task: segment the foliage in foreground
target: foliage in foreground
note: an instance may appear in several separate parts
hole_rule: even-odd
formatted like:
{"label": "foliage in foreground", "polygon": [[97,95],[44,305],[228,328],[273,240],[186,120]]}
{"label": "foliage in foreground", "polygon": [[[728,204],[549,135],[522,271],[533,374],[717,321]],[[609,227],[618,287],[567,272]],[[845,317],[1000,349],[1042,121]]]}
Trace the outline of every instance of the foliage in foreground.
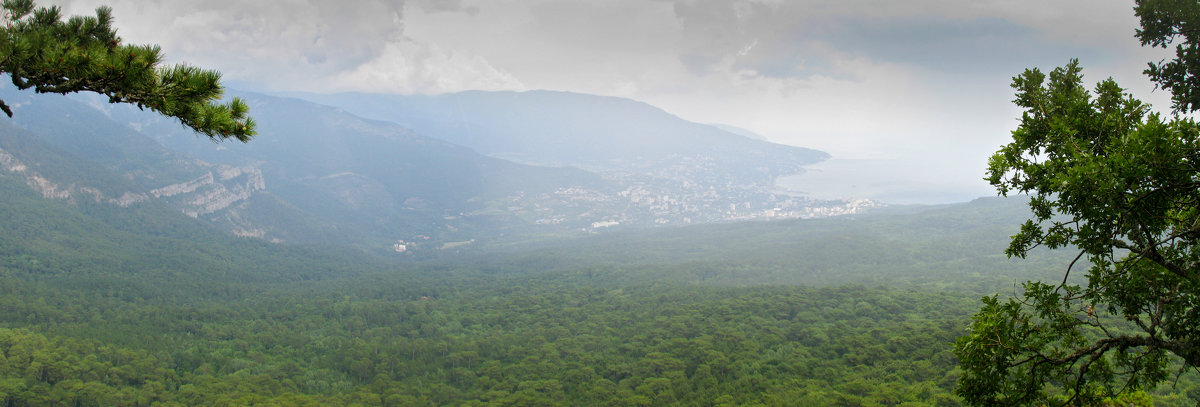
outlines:
{"label": "foliage in foreground", "polygon": [[[975,317],[970,332],[955,343],[964,371],[958,392],[976,405],[1097,404],[1104,398],[1139,389],[1151,389],[1171,376],[1168,367],[1175,358],[1182,360],[1184,370],[1200,367],[1200,268],[1196,267],[1200,234],[1198,128],[1189,119],[1164,120],[1109,79],[1099,83],[1091,94],[1084,86],[1076,60],[1046,75],[1034,68],[1013,79],[1017,104],[1026,110],[1012,140],[990,159],[989,180],[1003,195],[1012,192],[1029,193],[1033,216],[1014,237],[1007,254],[1022,257],[1034,247],[1073,247],[1089,264],[1085,285],[1072,284],[1065,275],[1062,283],[1027,282],[1021,299],[985,298],[985,305]],[[1069,275],[1077,265],[1073,261],[1065,273]]]}
{"label": "foliage in foreground", "polygon": [[[5,15],[0,30],[0,73],[6,74],[19,89],[33,88],[36,92],[64,94],[85,91],[95,92],[107,96],[112,103],[129,103],[173,117],[194,130],[216,140],[231,138],[247,142],[255,133],[255,123],[248,115],[248,105],[237,97],[227,104],[214,103],[224,95],[219,73],[186,65],[158,67],[162,60],[160,47],[154,46],[123,45],[112,25],[112,13],[108,7],[97,8],[95,17],[72,16],[63,22],[58,6],[35,8],[33,0],[4,0],[0,7]],[[0,110],[11,117],[14,111],[0,100]]]}
{"label": "foliage in foreground", "polygon": [[[1017,105],[1025,110],[1012,141],[990,159],[987,179],[1003,194],[1014,192],[1032,195],[1029,205],[1034,215],[1013,238],[1007,254],[1023,258],[1034,247],[1072,248],[1078,251],[1059,284],[1029,281],[1020,299],[984,298],[984,307],[975,316],[969,333],[955,343],[964,373],[956,391],[973,405],[1096,404],[1106,397],[1154,387],[1180,374],[1200,369],[1200,187],[1200,129],[1192,119],[1176,117],[1167,121],[1125,92],[1111,79],[1100,82],[1091,93],[1084,86],[1076,60],[1046,75],[1034,68],[1013,79]],[[1175,113],[1190,113],[1200,108],[1200,34],[1193,28],[1200,14],[1200,3],[1192,1],[1138,0],[1135,9],[1141,26],[1136,35],[1143,45],[1165,48],[1175,44],[1176,58],[1149,64],[1146,74],[1162,88],[1171,91]],[[1073,284],[1070,275],[1081,258],[1089,264],[1085,285]]]}

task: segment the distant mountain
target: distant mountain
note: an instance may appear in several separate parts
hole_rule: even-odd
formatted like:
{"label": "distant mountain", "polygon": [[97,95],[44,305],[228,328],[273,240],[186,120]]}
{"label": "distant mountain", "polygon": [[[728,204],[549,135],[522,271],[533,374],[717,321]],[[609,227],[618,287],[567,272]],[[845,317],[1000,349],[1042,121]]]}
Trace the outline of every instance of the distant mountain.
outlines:
{"label": "distant mountain", "polygon": [[[421,130],[389,120],[377,121],[362,119],[348,111],[293,99],[246,93],[262,126],[263,135],[248,145],[213,144],[191,135],[170,121],[123,106],[113,106],[101,101],[94,103],[118,121],[139,128],[169,148],[211,161],[240,166],[257,161],[288,166],[292,176],[331,159],[319,177],[347,172],[362,175],[362,170],[333,170],[343,163],[353,166],[400,161],[421,172],[420,179],[436,180],[426,185],[431,193],[468,192],[437,206],[450,209],[443,217],[486,213],[492,217],[476,225],[450,225],[455,229],[492,230],[501,225],[513,226],[499,232],[504,234],[605,228],[755,219],[824,216],[862,211],[874,203],[814,200],[777,191],[774,181],[777,175],[801,172],[800,165],[827,157],[824,153],[748,139],[705,125],[687,122],[648,105],[623,99],[553,92],[529,92],[562,99],[551,104],[573,116],[533,117],[526,121],[486,122],[471,125],[481,137],[518,132],[530,134],[532,139],[545,139],[564,126],[587,130],[604,122],[620,123],[614,140],[634,152],[633,139],[653,140],[657,162],[648,154],[609,160],[612,164],[624,159],[628,166],[589,167],[590,153],[580,152],[580,162],[521,159],[537,166],[505,167],[511,170],[486,170],[459,182],[444,177],[467,168],[422,150],[435,145],[448,146],[441,127],[435,126]],[[425,140],[413,147],[359,140],[358,148],[376,155],[347,158],[341,145],[329,145],[339,139],[352,140],[371,133],[407,134],[408,140]],[[451,202],[475,197],[469,190],[487,187],[498,191],[519,192],[521,197],[501,206],[496,199],[483,210],[461,210]],[[447,114],[434,103],[406,113],[415,120],[427,122]],[[507,110],[532,108],[499,104],[478,106],[478,114],[497,119],[508,115]],[[342,95],[357,104],[371,105],[372,98],[438,99],[432,96]],[[657,124],[635,131],[626,110],[649,118],[640,122]],[[595,152],[597,160],[614,157],[611,149]],[[570,164],[541,171],[533,169],[553,164]],[[337,188],[370,189],[366,183]],[[277,132],[298,140],[282,142]],[[374,180],[391,170],[371,172]],[[592,109],[590,103],[617,107]],[[581,166],[599,177],[571,168]],[[515,173],[517,168],[542,175]],[[490,166],[502,166],[501,161],[492,160]],[[474,237],[469,233],[457,233],[457,237]],[[243,159],[230,162],[231,153]],[[606,129],[590,129],[595,136]],[[693,145],[707,137],[707,144]],[[475,92],[486,97],[498,94]]]}
{"label": "distant mountain", "polygon": [[711,123],[710,125],[734,134],[755,140],[766,141],[770,141],[765,137],[750,130],[735,126],[718,123]]}
{"label": "distant mountain", "polygon": [[566,165],[602,172],[643,172],[660,177],[713,183],[770,184],[774,177],[802,172],[802,166],[828,159],[829,155],[820,151],[751,139],[714,126],[685,121],[656,107],[629,99],[552,91],[506,92],[471,91],[444,95],[397,95],[350,93],[326,95],[295,94],[302,98],[340,107],[360,116],[397,123],[421,133],[475,149],[487,155],[542,165]]}
{"label": "distant mountain", "polygon": [[735,134],[717,127],[686,121],[647,104],[627,99],[554,91],[506,92],[472,91],[445,95],[404,95],[351,93],[327,95],[291,94],[319,103],[337,106],[357,115],[399,124],[421,134],[466,146],[487,155],[537,165],[571,166],[588,170],[621,187],[617,196],[593,191],[574,190],[577,200],[589,205],[603,200],[628,206],[615,215],[599,217],[592,228],[614,225],[684,224],[756,219],[815,217],[862,212],[878,204],[856,199],[819,200],[776,187],[778,177],[804,172],[803,166],[827,159],[829,154],[815,150],[777,144]]}
{"label": "distant mountain", "polygon": [[[147,301],[164,306],[224,301],[233,296],[250,296],[261,292],[262,288],[246,289],[248,283],[276,286],[388,268],[359,250],[324,247],[270,244],[260,239],[233,236],[203,220],[189,216],[168,202],[153,198],[139,182],[122,173],[48,142],[40,135],[13,125],[10,120],[0,120],[0,232],[0,278],[7,284],[58,293],[63,297],[78,296]],[[5,312],[6,323],[12,320],[17,312]],[[12,310],[12,301],[3,305]]]}
{"label": "distant mountain", "polygon": [[[12,123],[23,127],[22,142],[31,143],[33,138],[57,149],[61,154],[32,151],[13,151],[32,167],[39,167],[47,185],[67,185],[80,190],[97,190],[109,197],[120,197],[122,207],[136,202],[157,201],[169,204],[187,215],[220,224],[226,231],[242,236],[264,237],[273,240],[291,240],[300,236],[315,236],[320,234],[305,221],[278,224],[267,230],[265,221],[242,211],[248,207],[271,207],[272,216],[305,219],[306,214],[293,208],[266,192],[262,173],[254,166],[233,166],[210,163],[164,148],[153,139],[112,120],[101,112],[74,100],[56,95],[38,95],[6,87],[1,90],[4,99],[13,104],[15,113]],[[75,162],[82,159],[101,169],[82,170],[75,167],[49,163]],[[118,189],[113,182],[96,179],[101,176],[122,181]],[[326,230],[333,229],[332,225],[323,225]],[[63,153],[73,158],[62,158]]]}
{"label": "distant mountain", "polygon": [[[399,240],[407,247],[436,248],[445,244],[540,230],[561,230],[593,224],[592,215],[577,219],[577,215],[606,209],[580,206],[557,192],[573,188],[616,193],[615,189],[597,176],[578,169],[527,166],[481,155],[469,149],[418,135],[395,124],[360,119],[337,109],[294,99],[249,95],[261,133],[252,143],[215,143],[188,131],[175,121],[130,107],[87,98],[36,95],[7,89],[2,97],[16,108],[16,123],[57,148],[95,162],[129,183],[126,199],[162,201],[238,235],[258,237],[273,241],[347,244],[378,249],[392,249]],[[82,174],[58,167],[48,182],[96,189],[92,184],[74,181]],[[564,219],[554,224],[536,222],[541,215]],[[24,160],[33,164],[47,157],[34,155]]]}
{"label": "distant mountain", "polygon": [[[217,273],[239,272],[242,278],[268,278],[244,273],[259,260],[304,270],[312,252],[302,248],[280,249],[249,239],[221,235],[220,230],[274,241],[335,243],[377,250],[392,248],[398,239],[411,254],[455,251],[477,240],[500,253],[466,260],[466,267],[501,272],[587,273],[596,266],[612,279],[684,281],[734,285],[763,284],[913,283],[927,285],[978,280],[981,288],[1057,273],[1070,259],[1062,252],[1017,262],[1002,255],[1008,238],[1028,214],[1022,199],[988,199],[936,208],[895,208],[881,214],[827,219],[699,225],[682,228],[618,231],[588,238],[563,239],[563,230],[604,229],[596,219],[637,210],[627,202],[589,194],[611,191],[609,183],[581,170],[531,167],[480,156],[467,149],[412,134],[394,125],[357,119],[339,110],[300,101],[267,97],[251,99],[261,121],[294,124],[265,126],[260,152],[251,144],[216,144],[191,135],[175,123],[135,112],[108,110],[113,117],[139,118],[140,132],[116,123],[94,109],[64,97],[21,99],[20,95],[4,94],[17,108],[18,124],[0,120],[0,231],[0,260],[25,268],[154,272],[197,269]],[[161,147],[145,132],[224,160],[202,161]],[[475,192],[388,179],[423,176],[477,187]],[[510,179],[472,183],[468,178],[490,176]],[[232,264],[224,252],[250,256]],[[538,222],[538,216],[555,217],[563,222]],[[513,239],[498,240],[500,233],[512,234]]]}
{"label": "distant mountain", "polygon": [[[549,93],[543,95],[601,103],[594,118],[552,118],[545,128],[586,127],[620,119],[613,112],[624,112],[660,130],[639,137],[655,140],[640,158],[620,158],[631,137],[614,135],[615,145],[598,149],[596,163],[609,163],[586,170],[569,166],[520,164],[426,135],[394,122],[361,118],[343,109],[297,99],[238,92],[249,101],[261,133],[249,143],[215,143],[186,129],[175,120],[85,94],[67,98],[14,91],[11,87],[0,89],[0,97],[14,105],[15,123],[59,149],[101,166],[127,185],[104,195],[108,199],[123,202],[159,201],[234,234],[279,242],[329,243],[408,253],[467,249],[484,243],[571,235],[632,227],[778,218],[815,217],[858,212],[874,204],[855,201],[816,201],[775,191],[774,175],[799,170],[788,165],[824,158],[822,153],[751,140],[704,125],[685,122],[646,105],[620,99]],[[104,191],[100,186],[75,180],[88,177],[64,169],[48,171],[47,183]],[[687,137],[706,141],[706,146],[678,142]],[[505,114],[501,104],[498,112],[478,112],[496,118]],[[514,132],[516,122],[494,124]],[[34,155],[22,161],[34,164],[45,158]],[[583,116],[582,106],[562,110]],[[627,123],[610,128],[633,128]],[[523,128],[538,129],[533,122]],[[667,152],[678,144],[678,153]]]}

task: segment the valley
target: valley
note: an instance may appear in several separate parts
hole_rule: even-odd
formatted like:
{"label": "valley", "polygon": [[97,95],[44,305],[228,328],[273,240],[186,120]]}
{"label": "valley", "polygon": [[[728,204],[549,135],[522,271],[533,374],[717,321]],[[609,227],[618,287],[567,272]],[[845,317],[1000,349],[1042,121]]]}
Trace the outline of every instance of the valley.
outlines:
{"label": "valley", "polygon": [[[865,213],[885,203],[861,199],[818,199],[777,189],[775,178],[804,170],[804,165],[826,159],[824,153],[746,138],[710,126],[687,122],[634,101],[568,94],[530,94],[527,106],[513,105],[529,118],[549,104],[577,117],[597,104],[614,106],[590,119],[596,121],[626,121],[621,115],[633,110],[648,123],[622,123],[602,134],[625,134],[625,141],[614,141],[607,153],[592,151],[588,140],[607,135],[581,134],[574,139],[529,141],[536,146],[555,144],[575,152],[537,158],[531,149],[518,163],[501,159],[512,154],[497,152],[493,158],[434,137],[463,124],[441,123],[416,130],[395,123],[357,117],[340,108],[291,98],[243,93],[264,124],[255,144],[216,144],[196,137],[169,120],[133,107],[112,105],[84,95],[72,99],[13,94],[5,96],[21,104],[19,122],[58,146],[108,167],[141,184],[130,196],[160,199],[188,214],[236,234],[278,242],[350,245],[378,253],[395,252],[395,243],[404,241],[404,256],[432,256],[430,248],[473,250],[546,236],[577,236],[623,229],[756,220],[810,218]],[[504,115],[483,114],[466,127],[480,129],[479,139],[495,139],[487,134],[574,134],[570,126],[548,119],[556,114],[552,109],[535,121],[503,122]],[[699,131],[726,144],[670,153],[668,145],[683,145],[688,133]],[[631,143],[658,138],[659,147],[636,154]],[[489,100],[506,95],[466,94],[463,98],[480,98],[483,110],[496,108]],[[570,158],[591,156],[589,151],[608,158],[604,162]],[[63,113],[78,120],[52,120]],[[445,243],[473,241],[479,244],[459,245]],[[527,127],[548,120],[545,128]],[[445,102],[432,102],[419,113]]]}
{"label": "valley", "polygon": [[[261,137],[249,144],[212,143],[156,116],[88,100],[5,94],[5,100],[17,100],[20,118],[0,131],[0,384],[0,400],[11,405],[266,405],[497,406],[538,405],[781,405],[956,406],[963,402],[954,389],[962,374],[952,347],[984,296],[1016,294],[1021,280],[1058,280],[1072,253],[1037,249],[1019,261],[1003,255],[1010,236],[1029,215],[1026,198],[983,198],[947,205],[896,205],[860,198],[823,199],[778,191],[776,179],[826,157],[812,151],[783,149],[782,158],[754,160],[706,151],[634,160],[518,163],[420,134],[399,124],[353,116],[335,107],[267,95],[245,95],[263,121]],[[1126,394],[1114,404],[1190,406],[1200,388],[1195,372],[1182,372],[1174,385]]]}
{"label": "valley", "polygon": [[6,0],[0,4],[0,335],[0,407],[365,406],[396,407],[690,406],[711,407],[1200,406],[1200,85],[1200,2],[999,2],[563,1],[416,0],[209,2],[146,0]]}

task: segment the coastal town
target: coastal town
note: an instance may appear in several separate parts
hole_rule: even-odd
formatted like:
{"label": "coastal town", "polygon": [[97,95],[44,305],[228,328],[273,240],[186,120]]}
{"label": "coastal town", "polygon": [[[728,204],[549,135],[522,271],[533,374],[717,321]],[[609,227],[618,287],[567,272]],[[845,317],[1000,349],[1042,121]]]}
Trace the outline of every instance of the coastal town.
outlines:
{"label": "coastal town", "polygon": [[[859,214],[887,205],[867,199],[820,200],[798,193],[775,188],[771,177],[734,177],[723,174],[717,176],[703,171],[684,171],[677,167],[671,169],[670,177],[628,174],[605,174],[611,184],[619,187],[600,188],[577,186],[558,188],[552,192],[536,194],[521,194],[494,201],[475,211],[447,214],[440,230],[394,242],[393,250],[398,253],[411,253],[415,249],[455,249],[470,245],[475,241],[459,242],[452,232],[468,222],[485,222],[489,219],[522,220],[533,232],[556,233],[569,232],[591,234],[634,228],[663,227],[742,221],[761,221],[791,219],[809,219]],[[437,235],[431,243],[429,235]]]}

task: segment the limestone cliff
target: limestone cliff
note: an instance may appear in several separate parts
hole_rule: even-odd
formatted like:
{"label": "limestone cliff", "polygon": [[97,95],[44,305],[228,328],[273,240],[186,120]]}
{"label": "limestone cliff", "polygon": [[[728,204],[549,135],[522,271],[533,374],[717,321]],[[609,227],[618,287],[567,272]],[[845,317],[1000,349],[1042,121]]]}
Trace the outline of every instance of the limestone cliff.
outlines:
{"label": "limestone cliff", "polygon": [[154,189],[149,192],[153,197],[163,199],[182,210],[186,214],[192,217],[198,217],[224,210],[239,202],[249,199],[256,192],[266,190],[266,185],[261,171],[253,167],[237,167],[221,165],[191,181]]}

